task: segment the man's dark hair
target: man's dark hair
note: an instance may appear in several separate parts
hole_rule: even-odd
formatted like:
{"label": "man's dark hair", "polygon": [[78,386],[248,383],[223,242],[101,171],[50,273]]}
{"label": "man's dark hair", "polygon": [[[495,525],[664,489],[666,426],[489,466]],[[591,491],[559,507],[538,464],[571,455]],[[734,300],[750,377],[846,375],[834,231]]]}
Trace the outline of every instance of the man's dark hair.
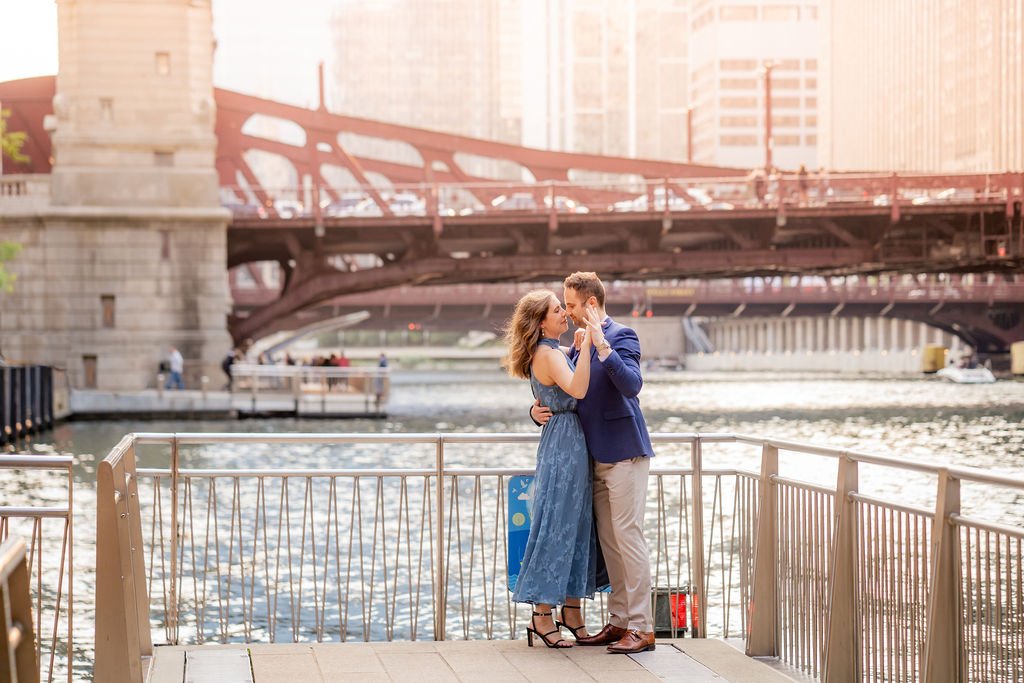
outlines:
{"label": "man's dark hair", "polygon": [[565,288],[572,289],[583,295],[584,299],[594,296],[596,298],[598,306],[605,307],[605,287],[595,272],[575,272],[565,278],[563,285]]}

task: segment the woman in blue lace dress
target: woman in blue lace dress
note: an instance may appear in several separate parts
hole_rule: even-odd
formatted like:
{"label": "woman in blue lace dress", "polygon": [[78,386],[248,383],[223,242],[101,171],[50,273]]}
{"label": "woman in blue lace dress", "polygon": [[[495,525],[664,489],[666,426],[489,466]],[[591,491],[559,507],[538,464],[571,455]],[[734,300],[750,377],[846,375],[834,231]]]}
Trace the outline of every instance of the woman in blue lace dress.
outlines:
{"label": "woman in blue lace dress", "polygon": [[[603,333],[595,312],[588,310],[578,366],[574,366],[557,340],[568,328],[566,314],[554,293],[545,289],[527,293],[517,304],[505,336],[509,351],[502,364],[512,376],[529,379],[535,395],[552,410],[553,416],[542,429],[532,496],[531,528],[521,568],[513,594],[513,601],[534,604],[531,626],[527,628],[528,644],[532,647],[536,635],[549,647],[571,647],[571,643],[561,638],[560,627],[564,625],[578,638],[587,636],[580,608],[581,597],[592,597],[595,590],[596,538],[593,527],[590,457],[576,411],[576,401],[586,395],[590,377],[590,346],[604,342]],[[553,605],[563,605],[559,621],[552,620]]]}

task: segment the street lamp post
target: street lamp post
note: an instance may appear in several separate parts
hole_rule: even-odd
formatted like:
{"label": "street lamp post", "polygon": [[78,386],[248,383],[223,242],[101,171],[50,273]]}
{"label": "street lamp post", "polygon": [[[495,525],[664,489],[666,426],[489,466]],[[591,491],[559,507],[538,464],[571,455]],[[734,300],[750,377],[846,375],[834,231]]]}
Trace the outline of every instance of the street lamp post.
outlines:
{"label": "street lamp post", "polygon": [[772,70],[777,64],[770,60],[765,62],[762,69],[764,74],[765,126],[765,171],[766,175],[770,173],[773,167],[772,152],[773,145],[772,132],[772,97],[771,92]]}
{"label": "street lamp post", "polygon": [[686,112],[687,147],[687,163],[693,163],[693,128],[692,124],[693,120],[693,106],[688,106]]}

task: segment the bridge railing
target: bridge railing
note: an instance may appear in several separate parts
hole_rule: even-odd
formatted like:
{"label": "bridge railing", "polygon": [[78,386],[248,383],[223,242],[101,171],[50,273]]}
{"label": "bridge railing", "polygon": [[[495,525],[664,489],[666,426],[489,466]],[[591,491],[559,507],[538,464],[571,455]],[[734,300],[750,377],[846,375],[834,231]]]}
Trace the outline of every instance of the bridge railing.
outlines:
{"label": "bridge railing", "polygon": [[14,455],[0,455],[0,495],[5,503],[22,503],[0,505],[0,543],[16,535],[27,540],[28,556],[28,582],[31,587],[34,642],[33,658],[46,681],[59,680],[66,672],[67,680],[71,682],[76,655],[73,636],[75,610],[74,591],[75,573],[73,551],[73,523],[74,491],[72,470],[74,462],[71,456]]}
{"label": "bridge railing", "polygon": [[314,219],[321,220],[428,217],[441,220],[474,215],[513,216],[520,214],[550,215],[553,220],[565,220],[573,214],[628,212],[672,214],[711,211],[779,210],[844,205],[856,205],[894,208],[932,204],[962,204],[1006,202],[1008,213],[1024,196],[1024,175],[1015,173],[934,175],[930,174],[903,174],[753,173],[749,177],[669,178],[646,179],[639,176],[613,176],[609,179],[589,179],[574,181],[397,184],[384,189],[373,186],[226,186],[221,188],[222,203],[242,219]]}
{"label": "bridge railing", "polygon": [[[774,655],[826,681],[885,680],[1017,681],[1024,665],[1022,553],[1024,521],[1013,503],[1024,489],[1024,478],[772,439],[730,434],[654,434],[659,457],[686,459],[688,467],[654,467],[646,519],[660,629],[697,636],[746,637],[749,655]],[[135,628],[158,624],[158,634],[170,643],[475,638],[509,638],[519,634],[528,612],[512,603],[504,581],[509,558],[509,499],[520,495],[513,478],[533,469],[509,465],[529,461],[538,437],[532,434],[138,434],[120,445],[161,468],[138,470],[145,576],[152,602],[148,620],[140,616]],[[604,618],[604,600],[598,597],[599,615],[587,615],[592,625]]]}

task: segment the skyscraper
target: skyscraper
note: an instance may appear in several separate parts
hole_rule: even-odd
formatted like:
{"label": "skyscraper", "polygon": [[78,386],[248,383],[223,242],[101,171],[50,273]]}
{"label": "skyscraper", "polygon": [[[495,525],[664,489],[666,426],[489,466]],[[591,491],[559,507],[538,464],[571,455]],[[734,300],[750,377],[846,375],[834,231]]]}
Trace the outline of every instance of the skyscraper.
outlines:
{"label": "skyscraper", "polygon": [[994,171],[1024,169],[1024,8],[1018,0],[989,0],[967,3],[956,0],[857,0],[826,0],[823,4],[823,28],[827,37],[823,59],[823,77],[821,150],[824,164],[840,170]]}

